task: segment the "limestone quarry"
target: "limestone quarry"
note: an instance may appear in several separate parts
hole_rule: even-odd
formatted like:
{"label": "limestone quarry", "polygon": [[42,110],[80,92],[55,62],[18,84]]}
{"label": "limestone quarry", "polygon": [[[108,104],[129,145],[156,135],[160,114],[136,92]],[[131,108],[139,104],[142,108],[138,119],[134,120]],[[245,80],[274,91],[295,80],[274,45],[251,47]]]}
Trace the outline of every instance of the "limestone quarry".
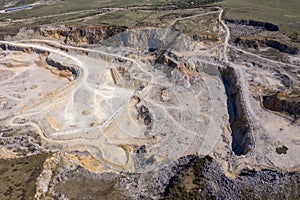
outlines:
{"label": "limestone quarry", "polygon": [[[36,199],[207,199],[243,199],[247,194],[259,199],[265,198],[269,191],[280,199],[295,199],[299,198],[300,134],[300,72],[299,43],[294,43],[279,31],[276,25],[261,22],[224,19],[224,8],[217,6],[185,9],[186,14],[161,16],[160,20],[164,21],[166,25],[131,27],[107,24],[87,27],[45,25],[37,28],[23,28],[15,35],[3,37],[0,43],[0,159],[13,163],[15,159],[35,159],[39,170],[33,181],[34,194],[27,193]],[[0,199],[16,198],[14,188],[6,192],[1,190]],[[185,29],[196,25],[200,27],[200,32]],[[138,7],[142,12],[148,12],[148,8]],[[19,164],[11,164],[20,170]],[[11,173],[0,170],[0,174]],[[208,20],[209,26],[203,25]],[[104,185],[98,188],[94,185]]]}

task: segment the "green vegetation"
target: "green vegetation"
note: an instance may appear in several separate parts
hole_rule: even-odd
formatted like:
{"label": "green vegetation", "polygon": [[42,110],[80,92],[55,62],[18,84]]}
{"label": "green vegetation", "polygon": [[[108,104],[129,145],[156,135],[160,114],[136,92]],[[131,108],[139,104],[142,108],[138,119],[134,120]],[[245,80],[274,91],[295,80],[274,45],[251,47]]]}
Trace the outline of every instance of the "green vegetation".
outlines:
{"label": "green vegetation", "polygon": [[0,160],[0,200],[11,199],[32,199],[35,193],[36,183],[36,179],[40,174],[42,170],[42,166],[44,162],[48,156],[48,154],[40,154],[32,156],[15,159],[4,160]]}
{"label": "green vegetation", "polygon": [[300,32],[300,14],[299,16],[300,1],[298,0],[250,0],[252,1],[246,0],[225,0],[217,4],[226,8],[225,14],[227,18],[234,19],[250,19],[258,21],[267,22],[275,24],[279,26],[281,31],[289,35],[295,32]]}
{"label": "green vegetation", "polygon": [[191,18],[187,20],[178,21],[175,26],[175,29],[183,33],[193,35],[202,34],[213,35],[217,38],[218,33],[218,29],[214,30],[215,29],[213,28],[218,26],[218,20],[217,22],[218,17],[218,13],[214,14],[203,16]]}
{"label": "green vegetation", "polygon": [[[113,8],[122,7],[147,6],[158,6],[164,4],[169,1],[163,0],[148,0],[144,1],[128,0],[127,1],[121,0],[110,1],[104,0],[89,0],[88,3],[84,0],[65,0],[63,1],[59,0],[54,2],[34,7],[30,9],[11,12],[0,15],[0,22],[9,23],[9,20],[28,19],[30,20],[24,21],[23,20],[22,24],[10,23],[9,26],[14,27],[18,29],[24,26],[40,25],[56,23],[61,23],[62,25],[65,21],[72,20],[94,15],[104,11],[96,9],[101,8],[115,7]],[[108,15],[105,19],[105,16],[103,19],[111,23],[110,19],[112,18],[112,23],[115,23],[127,21],[127,23],[130,19],[125,19],[114,21],[114,16]],[[123,12],[117,13],[120,17],[135,17],[134,11],[127,13]],[[98,19],[91,21],[91,25],[97,24],[101,23],[102,18]],[[4,0],[0,1],[0,6],[4,6]],[[136,14],[142,18],[146,16],[140,14]],[[78,12],[80,11],[85,11],[87,12],[73,13],[74,12]],[[69,24],[77,24],[75,23],[69,22]],[[1,30],[1,32],[6,32],[8,31]],[[135,21],[129,23],[138,23]],[[54,16],[59,15],[61,16]],[[42,17],[44,18],[37,18]]]}
{"label": "green vegetation", "polygon": [[5,9],[4,6],[11,2],[15,3],[16,4],[12,4],[7,7],[5,8],[16,7],[26,5],[34,3],[38,1],[39,0],[21,0],[17,1],[9,0],[0,0],[0,9]]}
{"label": "green vegetation", "polygon": [[93,11],[89,12],[85,12],[77,14],[72,14],[66,15],[62,17],[63,16],[58,16],[46,18],[43,18],[35,21],[30,25],[42,25],[53,24],[57,25],[58,23],[65,24],[69,23],[72,24],[76,24],[76,21],[80,21],[80,19],[82,19],[86,17],[90,17],[101,13],[104,11]]}
{"label": "green vegetation", "polygon": [[[199,5],[203,5],[209,3],[218,1],[220,0],[197,0],[195,5],[188,3],[187,5],[187,1],[169,0],[147,0],[143,1],[131,0],[116,0],[112,1],[102,0],[89,0],[88,3],[84,0],[65,0],[63,1],[57,1],[52,3],[46,4],[39,6],[37,6],[29,10],[22,10],[14,12],[7,13],[4,15],[0,16],[0,21],[8,19],[22,19],[26,18],[39,17],[43,16],[60,14],[64,13],[80,11],[92,9],[113,7],[114,8],[123,7],[146,6],[153,6],[158,8],[163,5],[177,5],[180,7],[196,7],[199,3]],[[0,1],[0,5],[3,5],[3,1]]]}
{"label": "green vegetation", "polygon": [[276,153],[281,154],[286,154],[288,149],[287,147],[283,145],[282,147],[277,147],[276,149]]}
{"label": "green vegetation", "polygon": [[189,1],[185,0],[178,0],[173,2],[175,4],[181,8],[187,8],[200,7],[206,5],[215,3],[223,1],[221,0],[187,0]]}
{"label": "green vegetation", "polygon": [[[42,16],[59,14],[63,13],[80,11],[84,10],[101,8],[114,7],[140,6],[145,5],[158,5],[162,4],[166,2],[165,0],[147,0],[143,1],[129,0],[123,1],[125,0],[116,0],[112,1],[102,0],[88,0],[88,4],[86,0],[66,0],[62,1],[57,1],[52,3],[41,5],[42,6],[37,6],[29,10],[22,10],[5,14],[0,17],[0,19],[6,18],[15,19],[21,19],[25,18],[38,17]],[[1,1],[0,4],[1,6]],[[2,4],[3,6],[3,1]]]}
{"label": "green vegetation", "polygon": [[[152,10],[122,10],[100,16],[93,19],[91,19],[86,22],[82,23],[78,22],[79,23],[75,25],[97,25],[103,23],[107,23],[111,25],[125,26],[133,28],[136,27],[146,26],[159,27],[164,27],[171,23],[172,19],[180,17],[184,15],[184,16],[188,16],[193,15],[195,11],[191,11],[173,10],[169,11],[163,10],[152,11]],[[70,25],[74,24],[71,22],[66,24]],[[167,17],[170,15],[174,16],[173,17],[173,18]]]}
{"label": "green vegetation", "polygon": [[122,25],[130,27],[134,27],[142,21],[147,22],[154,25],[158,23],[156,16],[159,13],[154,13],[150,11],[116,11],[116,12],[101,16],[92,20],[88,21],[88,24],[94,25],[104,23],[108,23],[111,25]]}
{"label": "green vegetation", "polygon": [[[226,17],[232,19],[251,19],[259,21],[274,23],[280,27],[282,31],[291,35],[295,36],[295,32],[300,32],[300,17],[298,9],[300,6],[300,0],[288,0],[284,1],[280,0],[223,0],[225,1],[217,0],[196,0],[192,1],[180,0],[147,0],[143,1],[131,0],[126,1],[122,0],[109,1],[105,0],[88,0],[88,4],[86,0],[59,0],[52,3],[35,7],[31,9],[8,13],[0,16],[0,21],[4,21],[8,19],[16,19],[36,17],[59,14],[63,13],[93,9],[108,7],[117,7],[140,6],[148,5],[149,6],[176,5],[182,8],[186,8],[197,7],[209,4],[221,5],[226,8]],[[36,0],[29,0],[25,1],[19,1],[15,6],[19,6],[36,2]],[[0,8],[4,6],[6,0],[0,0]]]}
{"label": "green vegetation", "polygon": [[[46,5],[37,6],[29,10],[22,10],[5,14],[0,16],[0,22],[6,23],[5,29],[1,29],[0,34],[1,36],[8,35],[15,35],[19,29],[25,26],[28,27],[35,27],[40,25],[55,24],[55,25],[62,24],[73,26],[96,26],[105,23],[112,25],[118,25],[131,27],[131,28],[144,26],[161,27],[166,27],[175,18],[192,15],[198,11],[192,10],[185,10],[175,9],[171,6],[165,8],[169,9],[164,9],[165,7],[158,5],[171,5],[171,1],[162,0],[144,1],[123,1],[119,0],[115,1],[109,1],[99,0],[101,1],[92,0],[88,3],[83,3],[83,0],[67,0],[63,1],[60,1]],[[110,13],[105,14],[106,11],[97,9],[103,7],[126,7],[132,5],[131,9],[125,10],[120,10]],[[135,6],[142,6],[147,5],[149,9],[142,10],[134,7]],[[19,19],[26,19],[28,20],[10,23],[9,20],[17,20]],[[167,16],[172,15],[172,18]],[[88,17],[88,19],[84,18]]]}
{"label": "green vegetation", "polygon": [[61,195],[64,194],[70,199],[107,199],[112,200],[125,199],[125,196],[120,192],[124,192],[126,195],[126,191],[122,191],[117,185],[117,176],[114,174],[104,174],[104,176],[99,175],[88,171],[82,168],[79,168],[78,171],[74,171],[69,177],[68,179],[64,180],[56,185],[55,188],[57,195],[53,199],[61,199]]}

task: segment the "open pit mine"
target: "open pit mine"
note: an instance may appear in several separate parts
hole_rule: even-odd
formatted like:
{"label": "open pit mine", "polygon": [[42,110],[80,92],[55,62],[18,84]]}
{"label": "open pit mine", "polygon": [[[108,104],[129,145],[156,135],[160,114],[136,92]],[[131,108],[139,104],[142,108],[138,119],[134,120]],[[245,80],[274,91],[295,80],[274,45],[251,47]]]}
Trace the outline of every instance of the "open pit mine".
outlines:
{"label": "open pit mine", "polygon": [[[300,61],[297,44],[293,44],[278,31],[275,25],[263,23],[223,19],[224,11],[222,7],[209,7],[201,9],[197,8],[193,14],[168,16],[165,27],[146,27],[132,28],[124,26],[108,25],[86,28],[63,26],[42,26],[35,29],[23,28],[16,35],[0,40],[0,175],[13,182],[15,186],[1,186],[0,199],[9,199],[25,197],[29,199],[235,199],[246,199],[249,195],[255,199],[299,199],[300,162]],[[208,29],[200,34],[185,33],[181,26],[208,16],[212,16]],[[13,171],[29,183],[32,191],[18,190],[24,185],[11,177]],[[280,39],[268,37],[268,33],[281,35]],[[31,173],[27,181],[25,173]]]}

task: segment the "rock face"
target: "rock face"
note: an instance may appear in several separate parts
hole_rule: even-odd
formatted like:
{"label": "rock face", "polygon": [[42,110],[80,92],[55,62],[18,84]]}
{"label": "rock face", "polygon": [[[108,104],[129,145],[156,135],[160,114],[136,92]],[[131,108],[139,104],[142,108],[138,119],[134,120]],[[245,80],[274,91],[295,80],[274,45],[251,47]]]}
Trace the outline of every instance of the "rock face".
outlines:
{"label": "rock face", "polygon": [[257,27],[261,27],[268,31],[279,31],[279,27],[276,25],[271,23],[265,22],[261,22],[253,20],[241,20],[227,19],[226,21],[230,23],[239,24],[244,25]]}
{"label": "rock face", "polygon": [[242,103],[240,87],[237,84],[236,76],[232,68],[227,68],[226,70],[222,70],[221,73],[227,96],[227,101],[228,111],[230,118],[230,125],[232,132],[232,148],[233,152],[237,155],[244,155],[248,153],[253,147],[253,140],[251,134],[251,129],[249,123],[249,119],[247,118],[246,111]]}
{"label": "rock face", "polygon": [[172,52],[162,51],[161,53],[156,60],[155,63],[159,64],[163,64],[168,66],[172,69],[176,68],[178,65],[178,60],[177,56],[173,53]]}
{"label": "rock face", "polygon": [[110,37],[126,30],[127,30],[127,27],[123,26],[115,26],[101,25],[103,26],[91,27],[83,28],[71,27],[67,27],[63,26],[57,29],[49,28],[50,27],[42,28],[39,31],[39,35],[43,36],[44,37],[50,37],[58,39],[64,39],[65,44],[66,43],[78,43],[91,44],[95,44],[104,39],[106,39]]}
{"label": "rock face", "polygon": [[3,50],[5,50],[20,51],[28,53],[34,52],[40,54],[45,54],[46,52],[42,50],[34,48],[20,47],[4,44],[2,43],[1,45],[0,43],[0,48]]}
{"label": "rock face", "polygon": [[273,95],[263,97],[263,103],[264,107],[270,110],[284,113],[290,115],[294,117],[294,120],[298,119],[300,116],[300,95],[294,94],[288,94],[285,92],[279,92]]}
{"label": "rock face", "polygon": [[79,77],[80,76],[80,72],[76,67],[70,66],[66,66],[61,63],[57,62],[54,60],[48,57],[47,59],[46,57],[46,60],[47,64],[56,68],[60,71],[65,71],[66,73],[64,74],[60,72],[59,76],[66,77],[70,79],[72,78],[69,76],[73,76],[73,79],[75,79]]}
{"label": "rock face", "polygon": [[208,156],[202,158],[192,155],[181,158],[167,166],[162,166],[160,170],[144,173],[120,173],[122,174],[106,173],[94,174],[81,168],[77,169],[70,173],[57,184],[54,190],[55,197],[60,198],[79,198],[92,199],[102,197],[106,199],[188,199],[242,199],[246,197],[253,197],[253,199],[299,199],[299,182],[300,174],[297,172],[282,172],[274,170],[265,170],[257,171],[250,169],[246,169],[241,172],[237,178],[228,178],[215,159]]}
{"label": "rock face", "polygon": [[284,44],[278,41],[274,40],[264,40],[262,43],[262,44],[275,49],[280,50],[278,51],[282,52],[295,55],[296,54],[298,53],[298,48],[291,46],[286,45],[288,44]]}
{"label": "rock face", "polygon": [[[6,82],[5,77],[1,83],[8,92],[12,91],[12,86],[23,81],[20,87],[16,87],[16,97],[8,99],[2,91],[0,98],[0,108],[10,109],[9,103],[18,98],[18,102],[24,102],[38,107],[21,107],[20,113],[14,111],[10,116],[17,116],[0,125],[0,144],[8,149],[0,148],[6,158],[13,156],[25,156],[29,153],[41,153],[45,149],[56,153],[51,158],[37,163],[39,169],[34,176],[36,181],[36,199],[216,199],[299,199],[300,172],[285,172],[291,170],[298,171],[300,160],[294,155],[299,155],[299,141],[297,137],[299,129],[284,118],[276,122],[278,115],[271,116],[267,109],[292,115],[296,122],[300,115],[300,93],[262,93],[266,91],[292,90],[298,83],[298,72],[296,67],[291,69],[286,65],[260,59],[248,52],[250,47],[263,52],[270,50],[277,53],[298,54],[298,49],[280,39],[274,39],[270,36],[252,35],[263,32],[278,31],[278,26],[268,23],[244,20],[229,22],[248,29],[237,35],[227,32],[239,47],[225,43],[215,46],[206,45],[205,40],[217,41],[218,37],[225,36],[220,21],[215,18],[217,29],[213,31],[217,36],[195,35],[191,38],[177,32],[149,28],[126,31],[127,27],[102,25],[97,27],[81,28],[76,27],[42,28],[38,30],[39,36],[32,47],[24,48],[7,45],[0,46],[5,52],[0,52],[0,57],[5,58],[5,54],[10,51],[15,51],[11,58],[2,61],[3,65],[12,62],[23,53],[35,53],[39,55],[22,55],[20,61],[37,59],[30,67],[31,71],[16,76],[12,73],[4,76],[17,77],[16,81]],[[44,64],[46,69],[52,71],[50,83],[43,79],[48,71],[36,75],[39,84],[25,85],[27,79],[30,83],[34,81],[30,73],[40,66],[38,70],[44,72]],[[38,51],[37,45],[49,47],[48,52]],[[0,166],[0,176],[12,170]],[[5,195],[10,197],[14,188],[5,188]],[[32,94],[36,91],[37,96],[22,98],[22,94]],[[264,108],[260,106],[259,96],[263,96]],[[75,83],[70,83],[60,77],[67,78]],[[42,38],[53,41],[37,41]],[[283,126],[273,128],[279,123]],[[39,91],[46,91],[41,96]],[[19,124],[18,129],[13,126]]]}
{"label": "rock face", "polygon": [[164,193],[164,199],[239,199],[243,199],[249,197],[252,199],[299,199],[299,182],[300,174],[297,172],[282,172],[274,170],[267,170],[257,171],[249,169],[242,171],[238,178],[233,179],[226,176],[222,171],[217,162],[209,157],[203,158],[195,158],[179,175],[172,177]]}
{"label": "rock face", "polygon": [[273,48],[281,52],[290,54],[294,55],[298,53],[298,48],[291,45],[285,44],[279,41],[273,39],[263,38],[245,37],[239,37],[234,40],[235,44],[245,46],[245,47],[258,49],[260,47],[268,47]]}
{"label": "rock face", "polygon": [[205,40],[215,42],[219,41],[219,38],[212,34],[211,35],[205,34],[200,34],[198,35],[194,35],[192,36],[195,41],[203,41]]}

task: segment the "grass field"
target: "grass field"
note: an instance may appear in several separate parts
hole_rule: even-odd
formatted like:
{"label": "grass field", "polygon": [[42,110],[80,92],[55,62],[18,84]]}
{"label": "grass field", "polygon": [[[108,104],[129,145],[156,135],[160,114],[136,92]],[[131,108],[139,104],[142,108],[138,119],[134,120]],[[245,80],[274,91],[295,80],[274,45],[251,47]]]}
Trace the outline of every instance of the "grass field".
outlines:
{"label": "grass field", "polygon": [[[194,14],[196,10],[184,10],[186,11],[178,10],[170,10],[172,11],[159,10],[155,11],[151,10],[122,10],[104,15],[90,20],[86,22],[75,22],[75,25],[81,26],[92,25],[97,25],[103,23],[107,23],[113,25],[121,26],[125,26],[135,28],[143,26],[160,27],[166,27],[174,19],[170,18],[164,18],[164,16],[172,15],[175,18],[179,17],[183,15],[186,16],[190,16]],[[74,25],[74,22],[68,22],[67,25]]]}
{"label": "grass field", "polygon": [[259,21],[268,22],[273,23],[279,26],[282,32],[289,34],[296,31],[300,33],[300,14],[299,10],[300,6],[300,0],[225,0],[217,4],[226,8],[226,12],[225,14],[227,18],[234,19],[251,19]]}
{"label": "grass field", "polygon": [[[8,19],[20,19],[36,17],[66,13],[92,9],[112,7],[123,7],[132,6],[155,5],[159,5],[163,4],[167,2],[166,0],[148,0],[144,1],[130,0],[113,0],[115,1],[107,0],[66,0],[62,1],[58,1],[54,3],[47,4],[35,7],[29,10],[22,10],[8,13],[0,15],[0,21],[4,21]],[[3,1],[0,1],[0,5],[4,6],[3,5]]]}
{"label": "grass field", "polygon": [[[225,8],[225,14],[227,18],[234,19],[250,19],[259,21],[268,22],[278,25],[281,31],[289,35],[295,32],[300,33],[300,14],[298,10],[300,7],[300,0],[222,0],[224,1],[214,3],[214,5],[219,5]],[[59,14],[78,11],[101,8],[114,7],[145,6],[143,5],[154,6],[161,9],[166,4],[170,5],[173,4],[179,5],[192,6],[188,0],[146,0],[142,1],[132,0],[58,0],[51,3],[35,7],[29,10],[24,10],[3,14],[0,15],[0,21],[4,22],[10,19],[20,19],[44,16]],[[120,11],[115,13],[102,16],[91,20],[90,25],[98,24],[104,22],[109,24],[134,26],[139,25],[140,22],[147,22],[157,24],[157,19],[154,12],[149,13],[136,11],[136,13],[127,13]],[[23,26],[50,24],[56,23],[61,24],[69,20],[83,17],[98,13],[96,10],[90,13],[72,14],[56,17],[52,17],[35,20],[29,23],[12,24],[8,26],[13,28]],[[197,4],[201,5],[204,3],[212,3],[217,0],[194,0]],[[25,1],[16,1],[18,2],[15,6],[34,2],[37,0],[29,0]],[[0,8],[3,7],[9,0],[0,0]],[[72,21],[67,24],[72,26]]]}
{"label": "grass field", "polygon": [[[102,8],[112,7],[117,8],[115,7],[149,6],[160,6],[168,4],[184,5],[190,1],[168,0],[145,0],[141,1],[135,0],[58,0],[54,2],[56,3],[51,3],[35,7],[29,10],[22,10],[15,12],[7,13],[4,15],[0,15],[0,20],[4,20],[8,18],[11,19],[16,19],[36,17],[48,15],[52,15],[70,12],[80,11],[84,10]],[[212,2],[216,0],[197,0],[193,2],[206,3],[212,1]],[[4,5],[4,0],[0,0],[0,7]],[[31,3],[32,1],[26,1]]]}
{"label": "grass field", "polygon": [[20,158],[4,160],[0,159],[0,200],[11,199],[34,199],[34,197],[36,186],[36,178],[41,174],[43,164],[46,159],[49,155],[47,154],[40,154],[32,156]]}
{"label": "grass field", "polygon": [[[142,1],[132,0],[56,0],[54,2],[33,8],[34,9],[23,11],[29,14],[27,15],[30,16],[38,16],[48,14],[57,14],[67,12],[83,10],[96,8],[111,7],[123,7],[127,6],[154,5],[159,5],[167,2],[169,1],[163,0],[146,0]],[[38,2],[37,0],[29,0],[25,1],[21,1],[24,3],[19,3],[11,7],[29,4],[31,3]],[[0,8],[3,8],[4,4],[4,0],[0,0]],[[12,15],[18,15],[19,11],[17,12],[13,12]]]}
{"label": "grass field", "polygon": [[[12,5],[13,8],[14,7],[25,5],[31,4],[36,2],[39,0],[18,0],[20,1],[16,0],[0,0],[0,9],[4,9],[5,7],[5,5]],[[11,6],[7,6],[10,7],[11,7]]]}

